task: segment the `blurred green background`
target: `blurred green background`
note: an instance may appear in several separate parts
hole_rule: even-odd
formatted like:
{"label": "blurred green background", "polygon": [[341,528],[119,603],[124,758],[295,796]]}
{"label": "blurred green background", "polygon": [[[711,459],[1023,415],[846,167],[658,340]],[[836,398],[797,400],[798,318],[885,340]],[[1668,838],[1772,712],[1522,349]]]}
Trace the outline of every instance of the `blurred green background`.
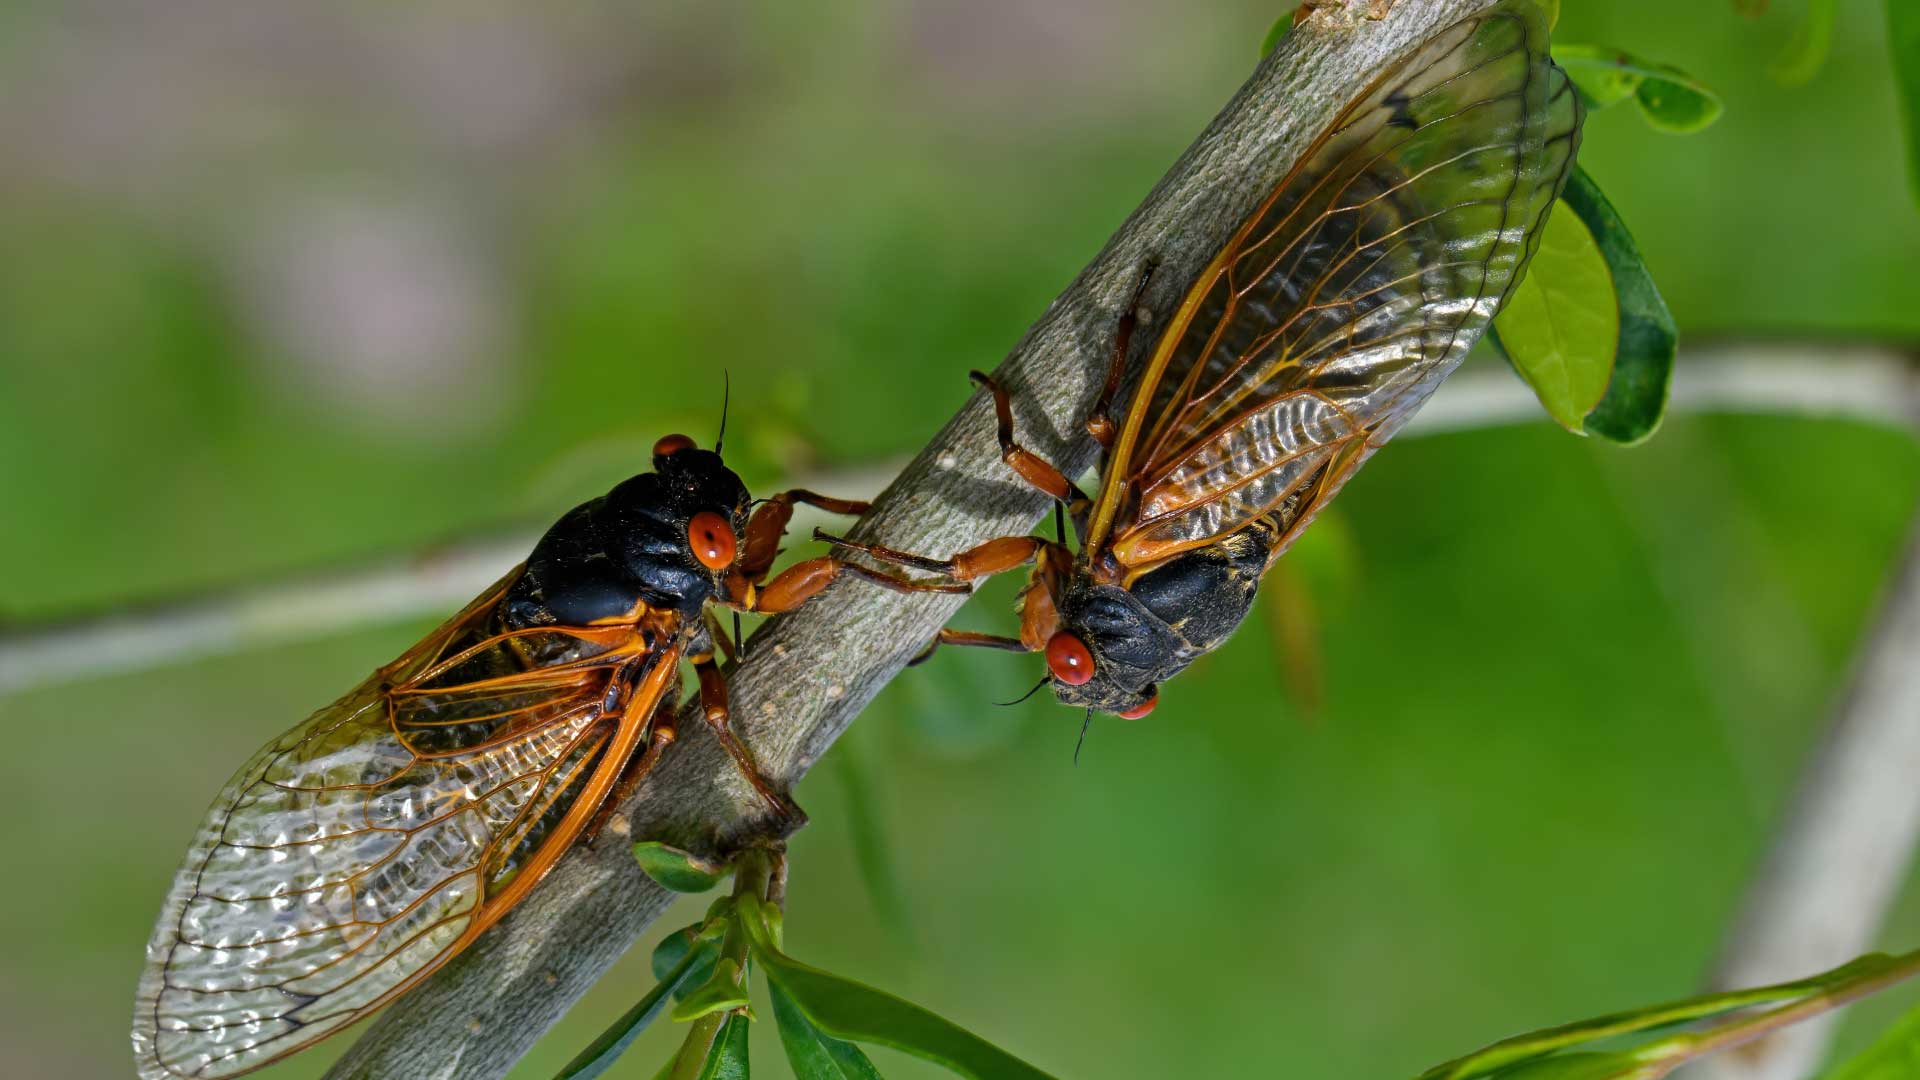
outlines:
{"label": "blurred green background", "polygon": [[[711,436],[724,366],[734,383],[729,455],[756,491],[802,469],[864,467],[914,450],[1087,260],[1251,69],[1262,34],[1288,3],[1053,0],[321,5],[100,2],[0,14],[0,615],[22,623],[191,594],[548,519],[637,469],[662,431]],[[1280,690],[1269,627],[1258,620],[1171,689],[1151,722],[1096,725],[1077,769],[1069,763],[1079,716],[1045,701],[992,709],[1037,678],[1033,660],[948,653],[891,686],[798,794],[815,821],[797,840],[788,940],[796,954],[916,998],[1064,1076],[1235,1076],[1400,1077],[1504,1033],[1692,992],[1710,961],[1768,827],[1840,685],[1914,508],[1920,453],[1899,434],[1836,422],[1676,417],[1649,446],[1626,451],[1569,437],[1548,424],[1406,441],[1379,456],[1337,505],[1349,571],[1322,586],[1327,706],[1308,718]],[[1580,158],[1628,218],[1685,332],[1920,336],[1920,220],[1907,194],[1880,0],[1844,2],[1832,60],[1810,87],[1783,90],[1763,75],[1806,5],[1778,0],[1756,21],[1719,2],[1565,0],[1559,39],[1616,45],[1683,66],[1725,94],[1726,119],[1686,140],[1653,134],[1626,108],[1594,117]],[[0,890],[0,1072],[17,1076],[127,1076],[126,1020],[150,922],[200,810],[250,751],[413,641],[426,620],[0,698],[6,887]],[[887,920],[861,881],[846,801],[847,755],[872,784],[906,916]],[[647,941],[513,1075],[546,1077],[644,988]],[[968,626],[1011,626],[1004,585],[967,609]],[[660,1024],[622,1075],[647,1076],[678,1033]],[[1886,930],[1890,944],[1920,944],[1920,896]],[[342,1042],[262,1074],[315,1077]],[[1845,1036],[1856,1044],[1899,1000],[1865,1008]],[[931,1072],[882,1051],[890,1076]],[[762,1069],[786,1067],[761,1030]]]}

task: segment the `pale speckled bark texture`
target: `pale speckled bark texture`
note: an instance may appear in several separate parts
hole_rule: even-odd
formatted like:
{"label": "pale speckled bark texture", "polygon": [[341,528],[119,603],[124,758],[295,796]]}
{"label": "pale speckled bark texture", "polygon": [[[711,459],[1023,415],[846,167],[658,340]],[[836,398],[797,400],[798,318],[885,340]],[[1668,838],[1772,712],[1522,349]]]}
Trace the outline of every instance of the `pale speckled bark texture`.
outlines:
{"label": "pale speckled bark texture", "polygon": [[[1300,23],[1202,133],[1086,268],[1041,314],[996,372],[1013,392],[1023,441],[1073,474],[1092,464],[1094,448],[1078,427],[1102,380],[1115,321],[1146,261],[1159,263],[1143,306],[1165,312],[1238,224],[1281,178],[1311,141],[1384,63],[1435,32],[1492,5],[1492,0],[1401,0],[1376,20],[1363,4],[1321,8]],[[473,1080],[502,1076],[667,907],[671,897],[639,872],[621,842],[571,853],[516,911],[465,953],[390,1008],[328,1074],[330,1078]],[[905,597],[850,580],[803,609],[764,627],[730,680],[736,725],[771,777],[796,783],[865,705],[958,608],[962,596]],[[975,393],[882,494],[853,535],[910,550],[945,553],[1031,527],[1046,509],[1046,499],[1020,484],[999,460],[987,402]],[[680,723],[684,738],[626,809],[633,836],[663,838],[704,850],[730,846],[770,827],[691,710]],[[955,399],[965,390],[965,372],[954,371]],[[1140,351],[1155,337],[1150,330],[1135,339]]]}

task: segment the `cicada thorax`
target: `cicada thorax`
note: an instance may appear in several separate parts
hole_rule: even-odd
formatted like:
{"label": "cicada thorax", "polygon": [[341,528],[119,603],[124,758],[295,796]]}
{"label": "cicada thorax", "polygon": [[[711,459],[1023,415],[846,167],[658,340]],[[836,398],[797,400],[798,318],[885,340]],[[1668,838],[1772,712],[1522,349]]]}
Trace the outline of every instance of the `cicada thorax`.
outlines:
{"label": "cicada thorax", "polygon": [[[716,453],[685,447],[658,458],[659,470],[628,479],[607,494],[571,510],[542,537],[505,599],[503,617],[507,628],[553,625],[584,626],[629,620],[647,609],[672,612],[691,619],[716,593],[718,573],[733,562],[735,539],[746,530],[750,500],[746,488]],[[706,546],[699,552],[691,546],[695,536]]]}

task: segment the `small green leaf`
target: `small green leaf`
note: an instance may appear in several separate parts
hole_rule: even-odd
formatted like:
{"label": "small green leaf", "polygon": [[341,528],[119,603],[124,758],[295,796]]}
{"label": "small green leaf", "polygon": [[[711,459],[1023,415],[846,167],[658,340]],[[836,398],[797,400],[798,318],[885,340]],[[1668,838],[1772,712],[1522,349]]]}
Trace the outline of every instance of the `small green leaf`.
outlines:
{"label": "small green leaf", "polygon": [[722,1010],[746,1008],[749,1003],[742,966],[731,957],[722,957],[715,965],[712,976],[703,985],[687,994],[673,1010],[673,1020],[685,1023]]}
{"label": "small green leaf", "polygon": [[855,1045],[826,1035],[810,1022],[779,983],[769,981],[768,986],[780,1035],[797,1080],[882,1080],[880,1074],[863,1052]]}
{"label": "small green leaf", "polygon": [[812,1025],[838,1039],[888,1046],[934,1062],[973,1080],[1051,1080],[1045,1073],[928,1010],[868,986],[801,963],[777,949],[770,938],[760,903],[749,896],[740,897],[741,921],[753,939],[754,954],[762,966],[770,983],[778,984]]}
{"label": "small green leaf", "polygon": [[717,942],[689,940],[688,947],[680,950],[679,957],[665,972],[656,971],[660,980],[647,994],[556,1075],[556,1080],[588,1080],[599,1076],[625,1052],[634,1040],[664,1008],[671,994],[686,986],[697,985],[699,970],[711,962],[718,950]]}
{"label": "small green leaf", "polygon": [[1607,262],[1580,217],[1560,204],[1547,217],[1527,274],[1514,288],[1494,322],[1494,341],[1533,390],[1551,416],[1569,431],[1583,434],[1583,419],[1600,402],[1609,384],[1619,335],[1618,304]]}
{"label": "small green leaf", "polygon": [[727,1017],[699,1075],[699,1080],[749,1080],[749,1019],[744,1013],[733,1013]]}
{"label": "small green leaf", "polygon": [[1535,1059],[1491,1075],[1490,1080],[1635,1080],[1643,1076],[1656,1076],[1651,1067],[1622,1054],[1582,1052]]}
{"label": "small green leaf", "polygon": [[1909,181],[1916,203],[1920,203],[1920,4],[1888,0],[1887,9],[1890,47],[1903,109],[1908,157]]}
{"label": "small green leaf", "polygon": [[1592,109],[1603,109],[1632,97],[1637,100],[1644,118],[1656,129],[1673,133],[1690,133],[1705,128],[1718,119],[1724,108],[1717,94],[1679,68],[1643,59],[1621,50],[1592,45],[1570,44],[1553,46],[1552,55]]}
{"label": "small green leaf", "polygon": [[1718,120],[1725,108],[1716,94],[1676,68],[1660,64],[1657,69],[1665,73],[1663,77],[1644,78],[1635,93],[1644,117],[1654,129],[1676,134],[1690,134],[1704,129]]}
{"label": "small green leaf", "polygon": [[1584,430],[1616,443],[1630,446],[1651,436],[1663,420],[1670,389],[1679,331],[1623,220],[1590,176],[1576,166],[1563,193],[1563,201],[1588,228],[1608,266],[1618,304],[1618,342],[1606,393],[1584,419]]}
{"label": "small green leaf", "polygon": [[1590,108],[1603,109],[1631,97],[1644,77],[1647,69],[1627,53],[1598,46],[1577,44],[1554,44],[1551,49],[1553,59],[1562,68]]}
{"label": "small green leaf", "polygon": [[1290,31],[1294,17],[1294,13],[1290,11],[1277,19],[1264,37],[1260,47],[1260,57],[1264,58],[1271,54],[1278,45]]}
{"label": "small green leaf", "polygon": [[675,992],[676,998],[683,998],[686,992],[703,985],[711,978],[719,953],[719,934],[706,931],[704,924],[693,924],[667,936],[655,949],[651,958],[651,966],[656,979],[665,979],[668,972],[677,969],[682,959],[692,950],[701,950],[691,969]]}
{"label": "small green leaf", "polygon": [[1824,1075],[1823,1080],[1907,1080],[1920,1075],[1920,1006],[1904,1015],[1878,1037],[1868,1048]]}
{"label": "small green leaf", "polygon": [[700,858],[688,852],[657,841],[643,841],[633,845],[633,855],[643,870],[660,885],[675,892],[696,893],[707,891],[720,882],[729,871],[729,867]]}
{"label": "small green leaf", "polygon": [[[1810,0],[1808,10],[1785,50],[1769,68],[1770,75],[1784,86],[1801,86],[1812,80],[1824,64],[1830,51],[1837,10],[1837,0]],[[1902,0],[1891,0],[1892,6],[1897,6]]]}

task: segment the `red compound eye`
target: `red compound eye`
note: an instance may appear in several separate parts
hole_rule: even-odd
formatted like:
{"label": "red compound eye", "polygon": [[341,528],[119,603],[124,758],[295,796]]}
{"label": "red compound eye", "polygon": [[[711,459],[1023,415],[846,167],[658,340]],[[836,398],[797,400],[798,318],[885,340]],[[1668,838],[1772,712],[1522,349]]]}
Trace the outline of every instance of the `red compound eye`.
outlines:
{"label": "red compound eye", "polygon": [[688,541],[697,560],[709,569],[720,570],[730,566],[734,560],[737,548],[735,535],[728,520],[713,511],[696,513],[688,524]]}
{"label": "red compound eye", "polygon": [[1138,719],[1143,718],[1152,712],[1157,705],[1158,695],[1156,690],[1147,697],[1145,701],[1131,709],[1120,712],[1116,715],[1126,719]]}
{"label": "red compound eye", "polygon": [[1074,686],[1083,685],[1092,679],[1094,674],[1094,660],[1089,648],[1077,637],[1066,630],[1052,635],[1045,649],[1047,665],[1051,674],[1063,683]]}
{"label": "red compound eye", "polygon": [[683,434],[674,433],[663,436],[654,444],[653,451],[654,456],[659,457],[669,456],[682,450],[694,448],[696,444],[691,438]]}

